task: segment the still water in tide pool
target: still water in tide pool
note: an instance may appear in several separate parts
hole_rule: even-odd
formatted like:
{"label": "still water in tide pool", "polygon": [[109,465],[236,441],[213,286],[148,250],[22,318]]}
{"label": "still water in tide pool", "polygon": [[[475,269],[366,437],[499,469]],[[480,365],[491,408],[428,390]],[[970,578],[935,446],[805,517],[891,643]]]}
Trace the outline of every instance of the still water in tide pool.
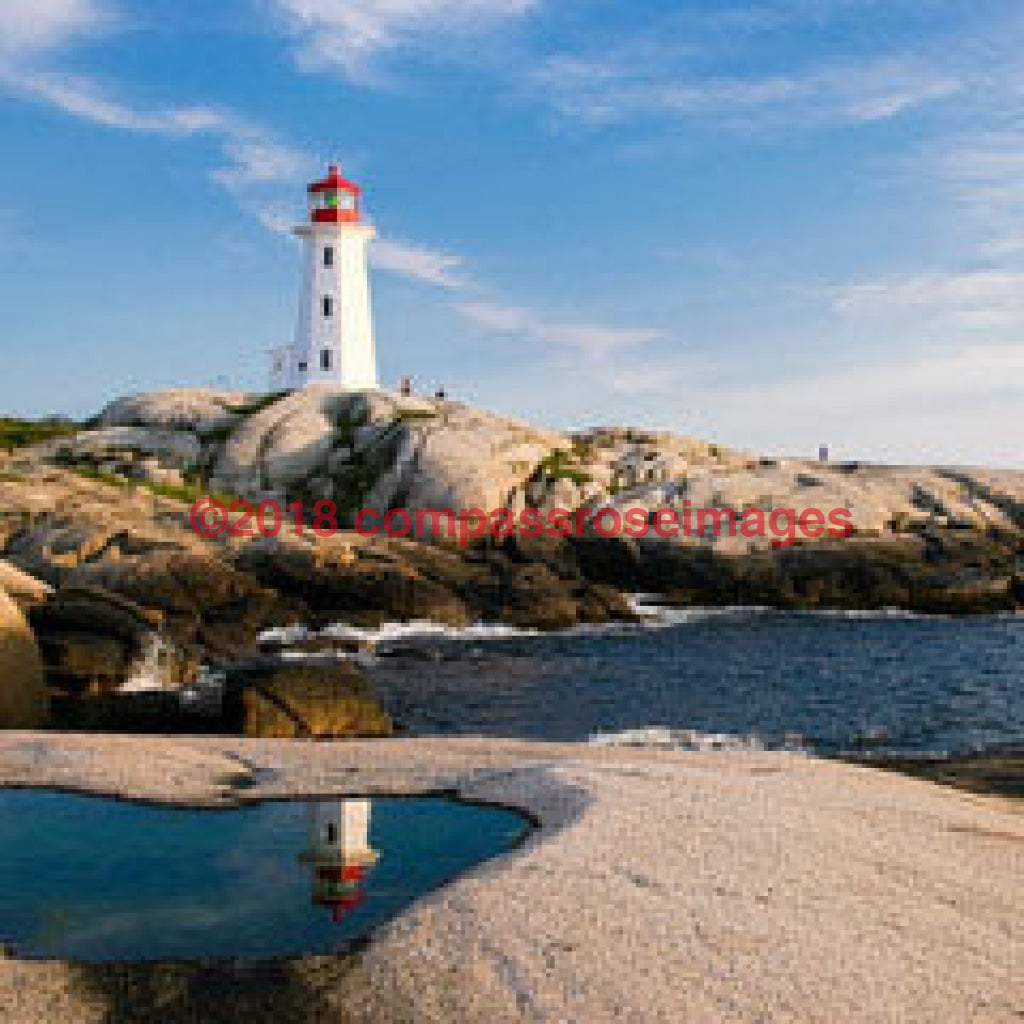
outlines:
{"label": "still water in tide pool", "polygon": [[477,864],[518,844],[530,826],[515,812],[436,798],[389,798],[268,802],[231,810],[178,809],[48,791],[0,790],[0,940],[22,956],[97,962],[231,956],[264,957],[297,954],[322,954],[343,950],[422,895]]}

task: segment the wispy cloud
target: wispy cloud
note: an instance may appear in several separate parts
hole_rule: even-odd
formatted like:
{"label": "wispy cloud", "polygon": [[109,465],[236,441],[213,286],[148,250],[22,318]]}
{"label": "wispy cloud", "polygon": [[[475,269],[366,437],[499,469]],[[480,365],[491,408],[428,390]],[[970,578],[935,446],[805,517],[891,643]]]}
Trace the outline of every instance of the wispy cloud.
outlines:
{"label": "wispy cloud", "polygon": [[467,285],[461,270],[462,262],[460,258],[452,254],[411,242],[392,239],[380,239],[374,243],[371,252],[372,264],[379,269],[395,273],[420,282],[451,290],[459,289]]}
{"label": "wispy cloud", "polygon": [[75,117],[109,128],[135,133],[184,138],[205,133],[223,133],[226,128],[224,115],[210,108],[198,107],[178,107],[152,111],[137,109],[105,94],[96,83],[84,76],[50,71],[42,71],[0,65],[0,83],[10,91],[49,105]]}
{"label": "wispy cloud", "polygon": [[210,173],[213,180],[229,189],[257,185],[300,182],[307,178],[316,163],[311,154],[269,138],[257,130],[230,118],[223,121],[220,126],[224,154],[228,163]]}
{"label": "wispy cloud", "polygon": [[[1024,132],[1019,129],[986,131],[982,128],[968,136],[961,135],[929,149],[921,161],[927,173],[937,178],[954,201],[959,212],[966,215],[971,225],[983,235],[982,250],[990,256],[1001,258],[1024,251]],[[989,118],[999,117],[998,107],[989,113]]]}
{"label": "wispy cloud", "polygon": [[444,48],[450,45],[453,37],[475,36],[520,18],[542,4],[543,0],[273,0],[288,30],[297,39],[299,62],[307,68],[336,68],[352,79],[365,83],[379,80],[378,57],[393,51],[421,50],[428,43]]}
{"label": "wispy cloud", "polygon": [[1024,271],[1000,269],[981,269],[957,272],[931,272],[839,286],[831,291],[834,310],[846,317],[882,317],[911,315],[920,323],[976,329],[989,329],[1024,326]]}
{"label": "wispy cloud", "polygon": [[[858,410],[866,416],[873,407],[883,408],[893,403],[923,400],[939,404],[944,400],[999,393],[1006,390],[1008,381],[1019,380],[1024,373],[1024,346],[1017,344],[985,344],[939,349],[937,350],[894,351],[881,358],[856,362],[841,368],[803,375],[787,375],[785,379],[767,383],[750,383],[732,391],[730,398],[741,401],[755,401],[762,407],[779,407],[794,412],[802,409],[835,411]],[[728,392],[723,391],[721,398],[726,399]]]}
{"label": "wispy cloud", "polygon": [[261,128],[232,111],[209,106],[188,105],[151,109],[137,107],[111,95],[90,78],[60,72],[35,70],[0,64],[0,87],[17,95],[46,104],[71,116],[106,128],[135,134],[182,140],[203,138],[217,142],[222,158],[221,165],[209,171],[211,180],[241,200],[249,196],[254,187],[301,183],[315,168],[315,160],[310,154],[275,140]]}
{"label": "wispy cloud", "polygon": [[[313,155],[279,141],[234,111],[203,105],[176,106],[156,109],[143,109],[115,97],[85,76],[0,64],[0,87],[106,129],[179,140],[205,138],[218,144],[222,162],[208,172],[211,180],[230,194],[236,203],[274,234],[290,235],[296,216],[293,202],[269,197],[266,192],[280,186],[296,187],[308,181],[317,167]],[[373,247],[374,266],[422,283],[450,290],[466,287],[467,282],[458,256],[426,245],[398,239],[380,239]]]}
{"label": "wispy cloud", "polygon": [[738,76],[700,73],[635,59],[632,52],[592,59],[569,54],[551,57],[528,77],[535,94],[554,106],[561,115],[595,125],[614,123],[635,117],[724,118],[748,125],[755,114],[762,125],[842,121],[867,122],[886,120],[931,101],[949,98],[964,88],[959,76],[909,57],[887,57],[817,66],[784,74]]}
{"label": "wispy cloud", "polygon": [[218,144],[224,162],[209,172],[211,180],[239,197],[253,187],[301,181],[314,165],[309,155],[274,139],[268,132],[233,111],[204,104],[179,105],[147,109],[120,98],[89,76],[61,71],[52,66],[54,56],[84,36],[106,33],[119,24],[119,16],[106,0],[4,0],[0,7],[0,90],[47,105],[70,116],[113,130],[172,139],[206,138]]}
{"label": "wispy cloud", "polygon": [[21,59],[63,46],[75,39],[108,29],[116,22],[112,12],[98,0],[5,0],[0,6],[0,56],[9,59]]}
{"label": "wispy cloud", "polygon": [[642,328],[625,328],[588,324],[572,323],[549,320],[526,308],[503,306],[480,302],[464,302],[456,305],[456,311],[472,323],[494,333],[511,335],[534,341],[544,346],[573,350],[591,358],[602,359],[625,349],[630,349],[660,340],[665,336],[661,330]]}

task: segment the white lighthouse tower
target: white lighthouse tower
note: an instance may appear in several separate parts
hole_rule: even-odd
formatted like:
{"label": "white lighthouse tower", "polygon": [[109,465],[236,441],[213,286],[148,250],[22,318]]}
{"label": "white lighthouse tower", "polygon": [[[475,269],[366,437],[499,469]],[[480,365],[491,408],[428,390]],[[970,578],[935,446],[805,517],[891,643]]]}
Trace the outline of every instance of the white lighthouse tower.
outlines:
{"label": "white lighthouse tower", "polygon": [[346,390],[375,389],[378,382],[368,275],[368,244],[375,235],[374,228],[362,220],[359,186],[340,176],[337,167],[331,165],[327,177],[308,186],[308,220],[293,230],[303,243],[303,268],[296,338],[283,368],[286,388],[299,389],[314,383],[329,383]]}
{"label": "white lighthouse tower", "polygon": [[313,866],[313,904],[330,909],[335,922],[340,922],[346,913],[361,905],[367,896],[363,887],[368,870],[378,861],[378,854],[370,845],[371,800],[363,798],[319,801],[310,805],[307,812],[308,846],[301,859]]}

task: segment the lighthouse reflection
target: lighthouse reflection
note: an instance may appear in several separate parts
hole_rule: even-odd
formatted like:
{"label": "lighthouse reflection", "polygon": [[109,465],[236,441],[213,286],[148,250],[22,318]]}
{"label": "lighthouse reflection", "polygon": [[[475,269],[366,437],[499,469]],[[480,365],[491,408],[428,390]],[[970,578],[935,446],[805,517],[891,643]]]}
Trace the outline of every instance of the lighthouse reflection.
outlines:
{"label": "lighthouse reflection", "polygon": [[361,905],[366,899],[364,886],[368,872],[378,860],[378,854],[369,844],[372,803],[368,798],[313,801],[307,808],[308,844],[302,859],[312,866],[312,903],[330,911],[334,922],[341,922],[346,914]]}

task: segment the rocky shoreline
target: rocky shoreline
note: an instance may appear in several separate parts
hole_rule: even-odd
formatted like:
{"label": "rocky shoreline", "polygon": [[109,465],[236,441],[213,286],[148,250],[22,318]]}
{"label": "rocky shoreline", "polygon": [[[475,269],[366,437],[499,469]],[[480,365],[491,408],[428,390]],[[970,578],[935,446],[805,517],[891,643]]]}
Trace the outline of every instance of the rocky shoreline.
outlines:
{"label": "rocky shoreline", "polygon": [[455,792],[467,798],[521,808],[540,824],[528,843],[415,903],[356,955],[249,964],[239,961],[90,968],[59,963],[0,960],[0,1013],[11,1024],[57,1019],[114,1024],[159,1014],[162,1021],[415,1022],[509,1022],[637,1020],[693,1024],[754,1020],[864,1024],[956,1020],[1008,1024],[1021,1014],[1018,966],[1024,957],[1019,922],[1024,911],[1024,820],[1018,803],[972,796],[886,773],[782,753],[748,752],[680,753],[460,739],[305,744],[285,741],[67,736],[12,732],[0,737],[0,784],[57,787],[141,799],[221,806],[292,795]]}
{"label": "rocky shoreline", "polygon": [[[17,644],[38,645],[43,677],[31,657],[13,656],[40,699],[0,706],[0,725],[30,727],[44,724],[47,693],[56,727],[126,730],[235,731],[261,718],[234,710],[228,722],[177,721],[177,705],[157,693],[112,699],[139,688],[185,693],[268,653],[266,637],[282,627],[422,621],[458,626],[486,621],[547,630],[631,619],[630,594],[643,591],[673,606],[753,605],[801,609],[900,609],[939,614],[1013,613],[1024,607],[1024,473],[823,463],[759,457],[695,439],[622,428],[602,428],[572,435],[542,430],[457,403],[372,392],[347,393],[313,388],[298,393],[261,396],[188,390],[115,401],[84,429],[45,430],[45,440],[0,455],[0,584],[18,608],[6,610]],[[190,504],[200,495],[226,491],[257,501],[333,500],[343,523],[358,508],[423,508],[646,509],[694,507],[782,509],[848,507],[853,535],[776,547],[768,540],[713,536],[678,538],[530,537],[521,533],[459,542],[362,536],[347,528],[328,538],[286,530],[277,537],[202,538],[190,527]],[[317,715],[297,712],[314,683],[302,681],[303,698],[288,704],[297,735],[380,735],[383,727],[356,668],[320,673]],[[339,694],[365,703],[346,725],[323,710]],[[348,649],[321,633],[321,654],[344,656]],[[283,735],[279,720],[267,734]]]}

